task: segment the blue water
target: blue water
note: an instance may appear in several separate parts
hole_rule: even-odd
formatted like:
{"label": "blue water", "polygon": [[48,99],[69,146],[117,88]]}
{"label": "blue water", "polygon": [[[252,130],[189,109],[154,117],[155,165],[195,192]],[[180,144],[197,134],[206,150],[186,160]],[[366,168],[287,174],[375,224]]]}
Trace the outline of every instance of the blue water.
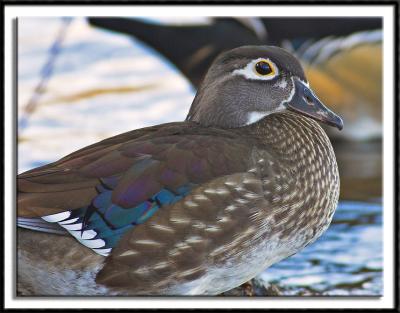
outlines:
{"label": "blue water", "polygon": [[262,274],[261,278],[283,289],[282,293],[288,295],[297,295],[300,291],[304,291],[311,295],[382,295],[382,203],[372,203],[343,201],[340,202],[330,227],[316,242],[307,247],[303,251],[272,266]]}

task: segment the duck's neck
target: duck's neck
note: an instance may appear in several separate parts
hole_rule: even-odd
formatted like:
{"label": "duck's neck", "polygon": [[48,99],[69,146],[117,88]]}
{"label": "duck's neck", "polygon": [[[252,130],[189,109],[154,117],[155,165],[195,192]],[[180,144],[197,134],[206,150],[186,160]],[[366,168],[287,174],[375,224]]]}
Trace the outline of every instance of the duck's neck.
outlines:
{"label": "duck's neck", "polygon": [[335,156],[330,141],[325,132],[317,122],[311,119],[289,111],[284,112],[275,113],[268,116],[256,123],[251,125],[252,131],[256,133],[260,141],[273,148],[275,153],[280,155],[281,158],[294,161],[303,160],[313,161],[317,157],[325,157],[329,162],[333,160],[336,166]]}
{"label": "duck's neck", "polygon": [[[253,125],[253,132],[259,137],[259,142],[269,148],[264,149],[268,154],[264,160],[272,160],[266,168],[272,168],[272,172],[280,173],[273,178],[278,182],[283,180],[286,184],[295,188],[284,193],[289,214],[294,207],[298,206],[304,217],[299,223],[306,223],[309,219],[316,222],[308,228],[313,230],[311,238],[316,239],[328,227],[337,205],[340,186],[338,169],[334,152],[328,137],[316,121],[294,113],[286,112],[282,113],[272,114],[261,121]],[[265,174],[270,175],[271,169]]]}
{"label": "duck's neck", "polygon": [[247,120],[247,116],[240,108],[241,99],[230,99],[226,100],[226,96],[224,99],[220,99],[219,95],[212,97],[209,94],[205,102],[203,98],[203,93],[198,93],[195,98],[186,119],[188,121],[193,121],[205,127],[216,127],[226,129],[232,129],[241,127],[246,125]]}

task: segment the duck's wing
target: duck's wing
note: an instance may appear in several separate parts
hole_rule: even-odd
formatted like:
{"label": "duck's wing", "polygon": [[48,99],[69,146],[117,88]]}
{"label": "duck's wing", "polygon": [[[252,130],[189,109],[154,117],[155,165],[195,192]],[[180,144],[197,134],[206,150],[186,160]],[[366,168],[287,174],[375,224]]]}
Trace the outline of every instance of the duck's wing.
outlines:
{"label": "duck's wing", "polygon": [[[213,179],[205,183],[194,187],[184,199],[160,210],[147,222],[126,232],[106,259],[103,267],[96,277],[96,282],[109,287],[118,288],[130,295],[146,295],[163,294],[172,285],[178,289],[167,291],[173,294],[185,294],[189,291],[201,294],[205,292],[201,289],[194,291],[196,286],[204,287],[209,284],[225,284],[217,281],[211,276],[220,269],[220,275],[228,280],[239,271],[252,271],[252,266],[249,262],[248,268],[238,267],[241,262],[251,261],[249,254],[252,249],[256,254],[261,242],[267,243],[269,239],[262,230],[268,228],[268,220],[264,216],[264,211],[274,211],[276,205],[268,197],[283,197],[286,190],[283,186],[275,183],[273,168],[269,168],[271,175],[270,184],[259,176],[257,166],[246,170],[242,167],[238,172]],[[238,273],[249,279],[253,274]]]}
{"label": "duck's wing", "polygon": [[88,146],[68,155],[56,162],[30,170],[18,175],[18,210],[17,223],[19,227],[25,228],[38,231],[62,235],[69,235],[68,231],[57,223],[50,223],[39,216],[61,213],[67,210],[72,210],[87,205],[97,193],[96,186],[99,180],[84,176],[79,173],[80,168],[98,159],[107,154],[110,149],[117,148],[120,144],[158,131],[160,127],[159,125],[128,132],[108,138],[92,145]]}
{"label": "duck's wing", "polygon": [[21,226],[27,225],[27,218],[41,218],[47,222],[57,224],[66,230],[84,244],[100,254],[107,255],[125,232],[138,224],[143,223],[159,209],[177,202],[190,193],[193,188],[203,183],[219,177],[246,170],[250,163],[251,145],[237,133],[215,129],[202,129],[192,123],[185,122],[164,125],[127,133],[105,140],[76,152],[52,164],[26,172],[18,176],[18,216],[25,219]]}
{"label": "duck's wing", "polygon": [[[144,128],[128,132],[111,137],[94,144],[90,145],[68,155],[53,163],[29,170],[18,175],[18,217],[38,217],[49,214],[59,213],[67,209],[74,209],[79,208],[86,204],[97,194],[96,187],[104,171],[108,170],[112,176],[122,172],[130,163],[129,158],[123,157],[123,153],[118,150],[123,143],[133,142],[139,138],[145,136],[149,136],[163,129],[173,128],[176,123],[171,123]],[[87,166],[97,161],[103,162],[104,167],[100,173],[100,167],[96,176],[95,169],[91,173],[87,173]],[[104,157],[110,157],[109,163]]]}

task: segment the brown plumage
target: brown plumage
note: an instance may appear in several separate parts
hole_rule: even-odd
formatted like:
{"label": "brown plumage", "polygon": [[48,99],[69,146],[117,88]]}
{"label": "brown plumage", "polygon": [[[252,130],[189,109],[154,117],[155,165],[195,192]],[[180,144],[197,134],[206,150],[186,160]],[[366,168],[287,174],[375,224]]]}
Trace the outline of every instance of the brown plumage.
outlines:
{"label": "brown plumage", "polygon": [[[233,128],[217,127],[221,117],[211,112],[189,115],[189,121],[161,125],[133,131],[110,138],[75,152],[56,162],[18,175],[18,212],[21,227],[45,231],[41,233],[19,230],[19,270],[20,292],[24,294],[104,294],[108,295],[217,294],[244,283],[272,264],[299,251],[320,236],[329,225],[338,201],[339,179],[335,157],[329,140],[320,126],[311,117],[341,128],[342,122],[334,113],[325,108],[307,86],[300,65],[283,50],[272,47],[241,47],[216,60],[204,85],[211,84],[210,77],[221,82],[220,94],[216,98],[204,88],[196,103],[198,109],[205,100],[208,109],[220,111],[230,103],[223,103],[224,93],[260,92],[263,96],[259,100],[255,94],[247,103],[235,103],[238,114],[222,124],[233,124]],[[261,57],[271,59],[270,67],[279,65],[271,79],[254,82],[249,64]],[[264,107],[269,109],[265,114],[257,112],[268,99],[267,94],[275,94]],[[243,89],[232,88],[236,80]],[[220,105],[217,109],[211,102],[217,99]],[[57,229],[62,236],[51,234]],[[68,233],[84,244],[77,243]],[[281,93],[272,92],[281,87]]]}

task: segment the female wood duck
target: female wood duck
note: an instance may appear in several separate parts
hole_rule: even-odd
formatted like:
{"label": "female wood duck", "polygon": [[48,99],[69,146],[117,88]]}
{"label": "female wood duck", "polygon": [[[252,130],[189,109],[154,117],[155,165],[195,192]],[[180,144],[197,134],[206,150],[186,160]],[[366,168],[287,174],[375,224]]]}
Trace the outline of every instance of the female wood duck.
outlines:
{"label": "female wood duck", "polygon": [[271,265],[297,252],[318,238],[329,226],[338,201],[339,178],[335,156],[329,139],[315,120],[342,128],[342,120],[323,105],[309,87],[302,68],[297,59],[283,49],[271,46],[243,46],[221,54],[212,64],[192,104],[186,121],[164,124],[132,131],[104,140],[73,153],[51,164],[18,175],[18,281],[20,294],[63,295],[216,295],[244,283]]}

